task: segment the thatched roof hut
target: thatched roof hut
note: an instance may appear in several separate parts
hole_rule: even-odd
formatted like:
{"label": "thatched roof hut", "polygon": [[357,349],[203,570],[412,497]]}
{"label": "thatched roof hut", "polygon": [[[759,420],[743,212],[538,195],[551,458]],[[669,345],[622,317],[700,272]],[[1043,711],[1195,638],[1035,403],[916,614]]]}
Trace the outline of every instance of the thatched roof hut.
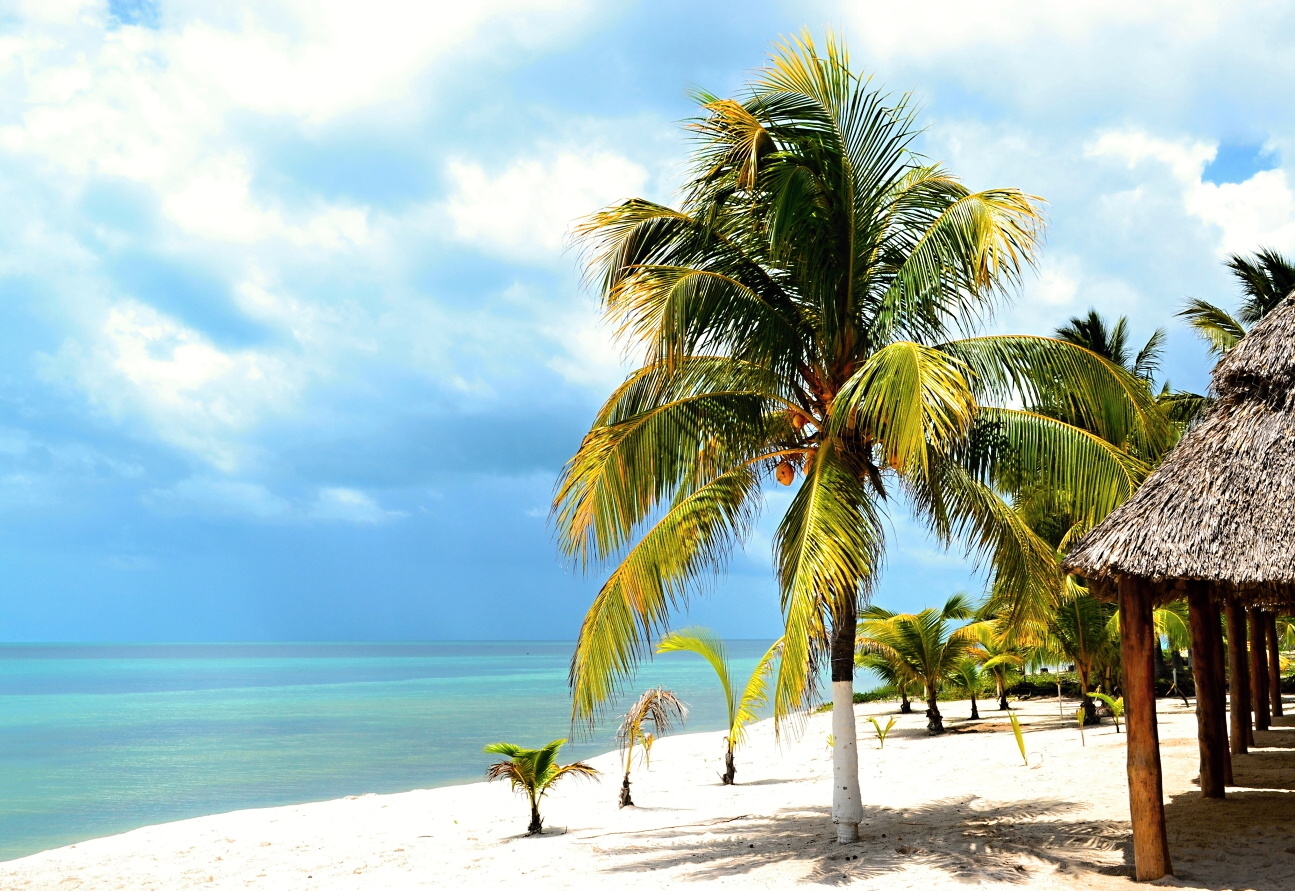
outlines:
{"label": "thatched roof hut", "polygon": [[1292,293],[1217,364],[1213,377],[1215,403],[1133,496],[1082,539],[1067,557],[1066,568],[1091,580],[1103,581],[1129,574],[1156,584],[1176,580],[1203,580],[1236,594],[1247,604],[1274,606],[1290,604],[1295,589],[1295,297]]}
{"label": "thatched roof hut", "polygon": [[[1200,783],[1203,796],[1221,798],[1231,777],[1231,756],[1248,752],[1252,709],[1257,727],[1266,728],[1270,714],[1281,714],[1274,608],[1295,607],[1295,292],[1291,293],[1215,366],[1212,389],[1215,401],[1198,425],[1191,429],[1135,493],[1078,543],[1065,560],[1065,568],[1092,581],[1099,592],[1118,597],[1121,614],[1121,647],[1128,726],[1128,767],[1136,878],[1154,880],[1172,871],[1165,830],[1155,705],[1153,653],[1157,645],[1152,614],[1153,604],[1188,596],[1201,759]],[[1232,723],[1229,739],[1220,607],[1227,614]]]}

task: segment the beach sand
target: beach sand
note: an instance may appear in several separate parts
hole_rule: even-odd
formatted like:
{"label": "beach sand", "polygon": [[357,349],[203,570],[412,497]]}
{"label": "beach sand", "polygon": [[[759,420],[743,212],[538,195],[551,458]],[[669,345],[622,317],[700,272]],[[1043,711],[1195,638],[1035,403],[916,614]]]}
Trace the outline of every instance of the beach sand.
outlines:
{"label": "beach sand", "polygon": [[[893,702],[857,706],[865,819],[859,844],[838,846],[830,819],[829,715],[813,716],[799,739],[776,744],[770,722],[755,725],[737,759],[739,785],[721,786],[723,733],[686,734],[662,739],[654,746],[650,770],[635,767],[632,790],[638,808],[617,809],[618,761],[614,753],[592,760],[604,774],[599,783],[574,779],[560,785],[544,800],[545,835],[526,838],[526,801],[503,784],[479,784],[238,812],[153,826],[0,864],[0,889],[205,889],[606,888],[627,889],[672,887],[781,888],[815,885],[922,891],[970,885],[1032,889],[1132,889],[1123,738],[1109,723],[1088,730],[1082,746],[1070,702],[1062,719],[1055,700],[1016,703],[1034,766],[1023,766],[1005,714],[982,702],[982,722],[967,722],[967,703],[941,704],[950,734],[927,738],[922,714],[902,716],[881,751],[866,716],[894,714]],[[1204,801],[1198,794],[1195,714],[1177,701],[1159,703],[1169,835],[1177,875],[1157,886],[1272,891],[1295,890],[1295,717],[1258,736],[1258,750],[1236,760],[1237,788],[1223,801]]]}

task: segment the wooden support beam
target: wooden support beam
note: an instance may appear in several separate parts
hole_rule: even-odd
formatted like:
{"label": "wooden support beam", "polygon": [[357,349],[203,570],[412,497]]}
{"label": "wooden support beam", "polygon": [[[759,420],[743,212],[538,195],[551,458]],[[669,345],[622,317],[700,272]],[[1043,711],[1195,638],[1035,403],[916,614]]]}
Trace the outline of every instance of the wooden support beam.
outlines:
{"label": "wooden support beam", "polygon": [[1266,642],[1268,654],[1268,665],[1270,680],[1271,713],[1273,717],[1283,717],[1283,707],[1281,689],[1280,657],[1276,622],[1277,616],[1275,612],[1266,612]]}
{"label": "wooden support beam", "polygon": [[1255,607],[1248,610],[1249,626],[1249,638],[1252,644],[1249,648],[1251,685],[1251,698],[1255,729],[1265,731],[1270,728],[1270,702],[1266,639],[1266,622],[1263,612]]}
{"label": "wooden support beam", "polygon": [[1123,684],[1126,707],[1127,763],[1133,843],[1135,878],[1139,881],[1152,881],[1172,873],[1167,841],[1163,802],[1163,786],[1156,717],[1155,678],[1153,648],[1156,644],[1152,615],[1151,591],[1138,578],[1120,577],[1118,587]]}
{"label": "wooden support beam", "polygon": [[1211,606],[1209,628],[1213,653],[1213,669],[1215,673],[1215,688],[1217,699],[1217,716],[1218,726],[1216,731],[1223,743],[1224,767],[1224,781],[1226,785],[1234,785],[1231,751],[1227,748],[1228,730],[1227,722],[1226,675],[1226,653],[1224,648],[1222,627],[1223,619],[1216,600]]}
{"label": "wooden support beam", "polygon": [[1244,610],[1235,596],[1227,596],[1225,606],[1228,640],[1229,686],[1231,719],[1230,736],[1232,755],[1246,754],[1251,743],[1248,664]]}
{"label": "wooden support beam", "polygon": [[1220,675],[1213,663],[1216,657],[1214,639],[1219,633],[1218,618],[1205,585],[1200,582],[1191,582],[1188,591],[1189,621],[1191,635],[1193,675],[1196,689],[1196,707],[1200,756],[1200,786],[1203,797],[1220,799],[1225,797],[1227,744],[1226,723],[1221,707],[1224,699],[1221,689],[1217,689]]}

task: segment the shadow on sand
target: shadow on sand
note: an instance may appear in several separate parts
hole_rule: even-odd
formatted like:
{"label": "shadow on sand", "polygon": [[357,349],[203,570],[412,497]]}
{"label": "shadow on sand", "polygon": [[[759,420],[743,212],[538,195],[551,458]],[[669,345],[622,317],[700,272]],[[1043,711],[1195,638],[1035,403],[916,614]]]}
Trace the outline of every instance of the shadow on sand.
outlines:
{"label": "shadow on sand", "polygon": [[[1205,799],[1196,791],[1175,795],[1166,807],[1168,838],[1178,887],[1201,888],[1217,891],[1239,887],[1261,891],[1288,891],[1295,886],[1295,715],[1275,719],[1272,730],[1255,732],[1256,746],[1247,754],[1232,759],[1236,788],[1229,787],[1223,800]],[[1244,854],[1251,863],[1264,864],[1259,871],[1238,875],[1235,865],[1237,857]]]}
{"label": "shadow on sand", "polygon": [[1034,869],[1125,873],[1122,862],[1128,831],[1125,823],[1071,821],[1062,818],[1083,806],[1067,801],[1038,800],[998,806],[973,797],[946,799],[915,809],[869,808],[856,845],[838,845],[827,808],[785,810],[769,815],[752,815],[711,827],[693,826],[624,832],[621,843],[605,850],[616,858],[605,870],[614,873],[682,868],[677,878],[698,881],[749,874],[768,865],[790,862],[803,864],[805,883],[840,886],[919,864],[944,871],[953,881],[975,884],[987,882],[1022,884]]}

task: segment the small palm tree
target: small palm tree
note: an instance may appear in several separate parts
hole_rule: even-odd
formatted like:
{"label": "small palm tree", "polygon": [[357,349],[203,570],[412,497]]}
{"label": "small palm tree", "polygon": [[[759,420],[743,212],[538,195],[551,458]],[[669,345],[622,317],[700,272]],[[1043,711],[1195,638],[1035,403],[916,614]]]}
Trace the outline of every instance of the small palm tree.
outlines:
{"label": "small palm tree", "polygon": [[1021,672],[1028,652],[1027,648],[1013,640],[1008,628],[998,621],[989,620],[980,623],[977,638],[983,653],[982,667],[995,684],[999,710],[1010,710],[1007,698],[1007,689]]}
{"label": "small palm tree", "polygon": [[1047,635],[1040,649],[1040,656],[1060,661],[1067,660],[1074,664],[1080,690],[1085,725],[1101,723],[1092,697],[1092,679],[1105,663],[1114,661],[1117,657],[1118,642],[1111,634],[1111,619],[1116,610],[1113,605],[1102,602],[1092,595],[1072,577],[1067,577],[1066,590],[1048,624]]}
{"label": "small palm tree", "polygon": [[912,714],[910,696],[920,693],[922,689],[919,679],[912,676],[904,663],[883,653],[861,652],[856,655],[856,667],[872,672],[885,684],[896,690],[900,697],[900,714]]}
{"label": "small palm tree", "polygon": [[953,667],[948,677],[949,681],[954,688],[968,693],[971,703],[970,720],[979,720],[980,716],[978,711],[977,694],[984,690],[986,683],[986,673],[983,668],[980,656],[971,652],[958,661]]}
{"label": "small palm tree", "polygon": [[916,614],[896,614],[876,606],[862,612],[858,645],[864,653],[883,655],[903,665],[910,675],[922,681],[927,701],[928,732],[933,735],[945,732],[938,704],[939,687],[963,658],[977,649],[978,622],[954,628],[953,622],[972,618],[975,612],[967,594],[959,593],[950,597],[943,607],[926,609]]}
{"label": "small palm tree", "polygon": [[746,725],[754,720],[759,709],[767,704],[769,681],[775,662],[782,650],[782,639],[777,640],[763,655],[753,671],[739,697],[732,683],[724,642],[709,629],[694,626],[664,635],[657,648],[656,653],[679,652],[691,652],[705,659],[715,671],[723,689],[728,712],[728,732],[726,738],[725,771],[720,777],[724,785],[734,784],[735,775],[734,751],[744,741]]}
{"label": "small palm tree", "polygon": [[[657,738],[670,730],[676,722],[682,724],[687,714],[687,707],[674,693],[661,687],[655,687],[644,692],[623,717],[617,733],[617,740],[624,759],[624,774],[619,801],[620,808],[634,805],[630,792],[630,776],[634,751],[641,743],[647,749],[646,737]],[[645,728],[650,724],[654,730],[652,734],[645,734]]]}
{"label": "small palm tree", "polygon": [[528,796],[531,814],[527,834],[536,835],[542,832],[542,821],[539,809],[539,801],[557,781],[566,776],[595,777],[599,772],[585,761],[564,765],[557,765],[558,750],[568,740],[559,738],[538,749],[526,749],[511,743],[502,742],[486,745],[484,752],[506,756],[508,760],[496,762],[487,768],[487,781],[508,780],[515,791],[523,791]]}

